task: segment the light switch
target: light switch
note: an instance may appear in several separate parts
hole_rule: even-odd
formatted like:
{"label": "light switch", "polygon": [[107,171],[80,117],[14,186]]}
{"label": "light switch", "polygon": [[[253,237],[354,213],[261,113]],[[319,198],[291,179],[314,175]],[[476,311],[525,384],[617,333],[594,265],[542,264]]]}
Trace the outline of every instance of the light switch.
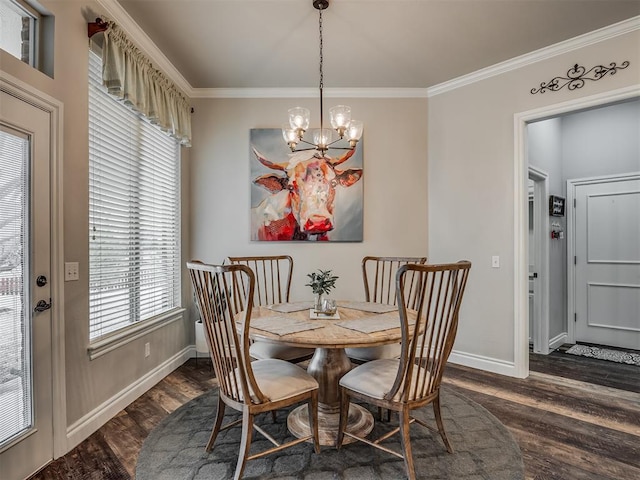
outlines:
{"label": "light switch", "polygon": [[500,268],[500,260],[499,256],[492,256],[492,268]]}
{"label": "light switch", "polygon": [[65,281],[75,281],[79,280],[79,262],[65,262]]}

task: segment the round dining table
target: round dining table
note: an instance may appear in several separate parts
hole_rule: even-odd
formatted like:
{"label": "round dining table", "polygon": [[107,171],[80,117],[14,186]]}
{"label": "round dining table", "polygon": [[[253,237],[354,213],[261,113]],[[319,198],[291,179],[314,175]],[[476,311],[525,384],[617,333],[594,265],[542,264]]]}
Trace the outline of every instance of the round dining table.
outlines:
{"label": "round dining table", "polygon": [[[275,342],[289,346],[314,348],[315,352],[306,369],[319,383],[318,427],[321,445],[335,445],[338,432],[340,410],[339,379],[353,367],[344,348],[368,347],[399,343],[401,339],[400,321],[397,307],[373,303],[338,301],[337,318],[325,318],[321,315],[316,315],[310,308],[312,302],[305,302],[256,307],[252,311],[249,337],[255,340]],[[365,407],[351,403],[349,409],[347,431],[359,436],[367,435],[374,427],[373,416]],[[291,433],[299,438],[310,434],[307,406],[303,405],[293,410],[288,417],[287,425]],[[349,443],[350,437],[345,437],[344,442]],[[410,318],[416,312],[408,311]],[[382,330],[370,331],[377,328]]]}

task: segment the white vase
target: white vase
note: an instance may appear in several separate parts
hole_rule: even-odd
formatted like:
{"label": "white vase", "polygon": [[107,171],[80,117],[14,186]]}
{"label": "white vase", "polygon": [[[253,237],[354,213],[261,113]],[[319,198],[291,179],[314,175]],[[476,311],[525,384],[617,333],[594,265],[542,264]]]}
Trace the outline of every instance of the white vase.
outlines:
{"label": "white vase", "polygon": [[204,330],[204,324],[200,322],[195,322],[195,335],[196,353],[208,355],[209,352]]}

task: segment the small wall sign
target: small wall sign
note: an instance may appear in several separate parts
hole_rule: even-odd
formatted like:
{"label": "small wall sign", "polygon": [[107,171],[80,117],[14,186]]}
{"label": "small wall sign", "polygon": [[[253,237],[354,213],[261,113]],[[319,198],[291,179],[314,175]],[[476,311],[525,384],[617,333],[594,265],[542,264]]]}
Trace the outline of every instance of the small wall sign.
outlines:
{"label": "small wall sign", "polygon": [[549,200],[549,216],[559,216],[561,217],[565,215],[565,198],[560,196],[550,195]]}

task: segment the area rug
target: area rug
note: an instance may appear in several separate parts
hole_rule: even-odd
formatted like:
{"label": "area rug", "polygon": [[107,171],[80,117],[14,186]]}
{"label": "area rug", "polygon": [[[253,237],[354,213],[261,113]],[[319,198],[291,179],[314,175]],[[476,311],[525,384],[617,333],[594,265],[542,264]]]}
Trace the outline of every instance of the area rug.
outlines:
{"label": "area rug", "polygon": [[[438,434],[415,424],[411,428],[415,467],[418,479],[495,480],[519,480],[525,477],[520,449],[505,426],[480,405],[454,392],[445,390],[441,393],[442,411],[446,430],[455,452],[448,455]],[[136,469],[136,480],[218,480],[233,478],[238,455],[241,430],[239,426],[221,432],[212,451],[208,453],[204,450],[214,421],[217,399],[217,388],[187,403],[165,418],[148,436],[140,452]],[[245,479],[326,480],[335,479],[369,480],[406,478],[403,460],[359,442],[345,445],[339,451],[332,447],[322,446],[320,454],[315,454],[311,445],[305,443],[248,462],[244,474]],[[287,410],[280,410],[274,425],[270,414],[260,415],[255,421],[278,440],[291,439],[286,428]],[[262,450],[271,444],[255,432],[251,453]],[[390,422],[377,422],[371,436],[397,425],[397,419]],[[432,408],[428,406],[415,412],[421,418],[433,422]],[[239,418],[237,413],[227,407],[225,422]],[[399,449],[399,441],[396,436],[384,444]]]}
{"label": "area rug", "polygon": [[627,364],[640,366],[640,354],[626,351],[608,349],[585,345],[576,344],[569,348],[565,353],[574,355],[587,357]]}

